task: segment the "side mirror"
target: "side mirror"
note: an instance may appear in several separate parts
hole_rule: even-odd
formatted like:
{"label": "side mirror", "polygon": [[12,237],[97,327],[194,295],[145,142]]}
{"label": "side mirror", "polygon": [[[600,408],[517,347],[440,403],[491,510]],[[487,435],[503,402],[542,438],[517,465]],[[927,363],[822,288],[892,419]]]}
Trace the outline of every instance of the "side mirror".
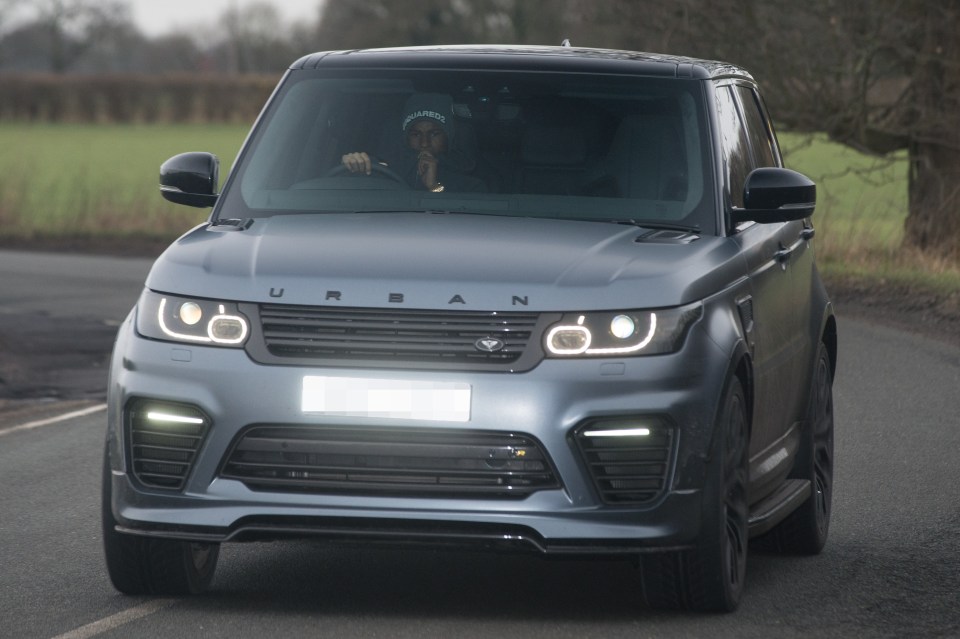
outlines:
{"label": "side mirror", "polygon": [[164,198],[175,203],[198,207],[212,207],[216,202],[219,177],[219,160],[214,154],[202,152],[189,152],[177,155],[164,162],[160,168],[160,191]]}
{"label": "side mirror", "polygon": [[731,216],[734,224],[749,221],[764,223],[784,222],[806,218],[813,214],[816,202],[816,187],[814,182],[802,174],[785,168],[765,167],[753,170],[747,177],[744,187],[744,208],[733,210]]}

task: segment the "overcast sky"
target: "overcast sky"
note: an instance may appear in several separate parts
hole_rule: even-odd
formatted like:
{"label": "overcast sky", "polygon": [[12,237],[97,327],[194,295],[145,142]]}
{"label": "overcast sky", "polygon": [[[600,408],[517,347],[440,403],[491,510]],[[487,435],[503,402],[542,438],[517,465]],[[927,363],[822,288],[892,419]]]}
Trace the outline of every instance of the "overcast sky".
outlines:
{"label": "overcast sky", "polygon": [[[130,4],[132,18],[140,30],[150,38],[176,31],[192,31],[192,25],[211,25],[231,6],[239,7],[264,0],[125,0]],[[284,22],[301,21],[306,20],[312,22],[316,20],[317,10],[320,0],[266,0],[278,8]]]}

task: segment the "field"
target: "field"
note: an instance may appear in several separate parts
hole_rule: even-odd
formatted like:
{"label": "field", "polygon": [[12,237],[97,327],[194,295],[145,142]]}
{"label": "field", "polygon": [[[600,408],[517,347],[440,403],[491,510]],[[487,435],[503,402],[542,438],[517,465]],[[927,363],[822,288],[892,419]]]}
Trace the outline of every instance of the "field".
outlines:
{"label": "field", "polygon": [[[124,238],[168,241],[206,218],[208,210],[172,205],[161,198],[157,188],[158,167],[165,159],[179,152],[202,150],[214,152],[221,158],[221,178],[225,177],[247,132],[247,125],[76,125],[54,124],[30,125],[0,123],[0,240],[6,245],[51,238],[106,238],[122,242]],[[807,174],[818,183],[818,205],[814,220],[817,230],[818,258],[822,268],[830,274],[870,275],[914,279],[946,279],[949,286],[958,282],[955,269],[941,264],[926,264],[914,257],[905,258],[900,246],[907,205],[905,155],[875,159],[817,136],[781,134],[781,142],[788,166]]]}
{"label": "field", "polygon": [[818,198],[814,221],[818,231],[818,245],[825,256],[846,261],[861,259],[871,261],[877,258],[889,259],[899,252],[907,210],[907,165],[905,153],[886,158],[876,158],[862,154],[848,147],[833,143],[820,136],[786,134],[780,136],[786,165],[811,177],[817,184]]}
{"label": "field", "polygon": [[907,188],[907,159],[905,151],[882,158],[865,155],[845,146],[830,142],[823,135],[780,135],[786,165],[809,176],[817,183],[818,199],[813,221],[817,231],[818,264],[823,272],[834,280],[842,278],[864,282],[871,286],[890,284],[898,287],[926,289],[935,294],[943,293],[952,296],[960,289],[960,265],[945,262],[904,248],[902,242],[908,207]]}
{"label": "field", "polygon": [[27,125],[1,124],[0,129],[0,238],[8,245],[17,240],[35,240],[40,238],[105,236],[118,239],[128,237],[171,239],[205,219],[209,210],[174,205],[161,198],[158,188],[159,165],[171,156],[184,151],[210,151],[221,157],[221,178],[226,176],[249,127],[245,125]]}

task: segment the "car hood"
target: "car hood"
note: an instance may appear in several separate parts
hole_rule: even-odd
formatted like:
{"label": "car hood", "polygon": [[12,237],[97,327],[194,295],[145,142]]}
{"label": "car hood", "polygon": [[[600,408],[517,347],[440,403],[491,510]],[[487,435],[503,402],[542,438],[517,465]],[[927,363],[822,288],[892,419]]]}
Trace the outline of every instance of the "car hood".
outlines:
{"label": "car hood", "polygon": [[346,306],[481,310],[580,310],[672,306],[703,298],[733,281],[744,271],[731,240],[609,223],[442,213],[362,213],[358,214],[288,215],[257,219],[238,227],[202,225],[179,239],[160,256],[147,279],[147,286],[155,291],[228,300],[306,305],[339,304]]}

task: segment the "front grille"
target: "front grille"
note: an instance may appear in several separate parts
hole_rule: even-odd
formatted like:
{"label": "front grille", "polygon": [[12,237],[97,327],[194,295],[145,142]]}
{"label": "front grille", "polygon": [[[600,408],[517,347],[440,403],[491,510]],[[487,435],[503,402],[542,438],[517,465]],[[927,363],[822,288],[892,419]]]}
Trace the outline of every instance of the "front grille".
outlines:
{"label": "front grille", "polygon": [[254,491],[303,491],[333,494],[352,493],[432,497],[458,496],[472,498],[522,498],[536,491],[560,487],[545,453],[536,441],[525,435],[436,430],[284,426],[254,426],[246,430],[233,446],[220,473],[222,477],[241,481]]}
{"label": "front grille", "polygon": [[645,420],[639,423],[635,420],[598,420],[581,426],[575,433],[575,439],[585,460],[592,480],[602,500],[611,504],[641,504],[651,502],[660,496],[665,489],[670,466],[673,436],[673,430],[654,420]]}
{"label": "front grille", "polygon": [[335,365],[360,363],[391,367],[423,367],[526,370],[536,365],[542,356],[538,341],[530,338],[541,333],[539,321],[546,321],[538,313],[506,312],[429,311],[402,309],[367,309],[277,305],[261,305],[259,310],[264,351],[253,343],[247,348],[256,361]]}
{"label": "front grille", "polygon": [[130,404],[127,411],[129,430],[130,451],[133,473],[140,483],[146,486],[176,490],[182,489],[189,474],[208,427],[208,420],[202,412],[193,407],[177,404],[139,400]]}

